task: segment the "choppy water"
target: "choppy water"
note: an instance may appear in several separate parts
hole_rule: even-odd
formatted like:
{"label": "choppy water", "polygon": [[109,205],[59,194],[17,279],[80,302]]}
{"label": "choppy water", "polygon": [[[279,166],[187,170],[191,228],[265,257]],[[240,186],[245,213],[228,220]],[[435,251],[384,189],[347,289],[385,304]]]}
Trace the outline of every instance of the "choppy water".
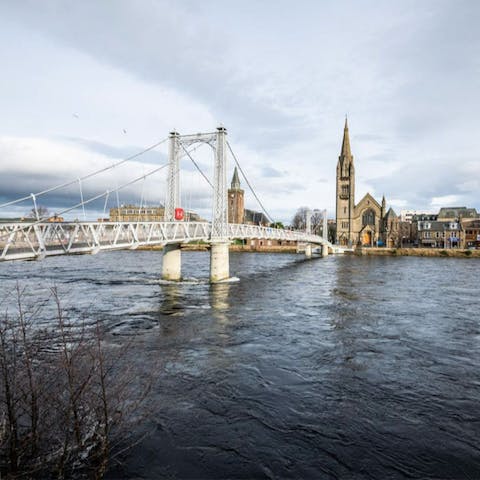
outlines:
{"label": "choppy water", "polygon": [[[122,341],[137,332],[146,340],[137,358],[162,358],[159,386],[152,394],[155,402],[154,433],[131,452],[124,467],[112,471],[111,478],[342,478],[362,479],[413,478],[480,479],[480,333],[479,262],[474,259],[398,257],[335,257],[306,261],[296,255],[231,254],[231,272],[240,282],[210,286],[205,280],[208,275],[208,253],[184,253],[184,274],[193,280],[179,285],[160,284],[161,252],[114,252],[91,256],[57,257],[40,262],[0,263],[1,300],[18,279],[31,298],[46,298],[49,288],[56,284],[71,317],[100,318],[105,328]],[[40,314],[48,321],[48,305]]]}

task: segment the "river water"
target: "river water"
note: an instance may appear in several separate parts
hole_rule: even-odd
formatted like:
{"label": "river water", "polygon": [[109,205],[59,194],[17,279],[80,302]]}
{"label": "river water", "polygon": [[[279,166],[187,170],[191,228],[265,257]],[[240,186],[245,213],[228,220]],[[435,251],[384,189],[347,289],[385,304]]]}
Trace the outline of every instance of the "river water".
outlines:
{"label": "river water", "polygon": [[[99,318],[106,330],[120,342],[134,335],[142,337],[142,348],[136,352],[137,360],[162,359],[156,386],[151,394],[154,410],[148,428],[153,432],[127,455],[124,466],[111,471],[110,478],[159,478],[220,479],[227,478],[378,479],[401,478],[436,479],[480,479],[480,314],[479,263],[476,259],[336,256],[308,261],[297,255],[240,253],[231,255],[231,273],[240,279],[229,284],[208,285],[208,252],[183,252],[183,274],[191,280],[177,285],[159,283],[161,252],[124,251],[82,256],[49,258],[42,262],[0,263],[0,283],[3,295],[19,281],[30,300],[46,298],[49,288],[56,284],[70,317]],[[37,320],[49,322],[47,305]]]}

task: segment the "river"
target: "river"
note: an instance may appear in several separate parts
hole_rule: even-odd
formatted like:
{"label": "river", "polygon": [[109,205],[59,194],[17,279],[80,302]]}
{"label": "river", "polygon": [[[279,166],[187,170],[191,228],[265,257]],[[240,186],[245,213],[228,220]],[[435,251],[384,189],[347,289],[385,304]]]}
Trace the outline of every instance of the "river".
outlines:
{"label": "river", "polygon": [[[149,426],[153,432],[129,453],[123,466],[112,470],[110,478],[160,478],[219,479],[228,478],[377,479],[404,478],[427,479],[480,479],[480,314],[479,263],[477,259],[331,256],[308,261],[297,255],[240,253],[231,255],[231,273],[239,278],[235,283],[208,285],[208,252],[183,252],[183,275],[189,280],[175,285],[159,282],[161,252],[128,251],[79,256],[49,258],[40,262],[0,263],[0,283],[4,295],[18,280],[29,300],[44,299],[55,284],[71,318],[98,318],[106,330],[120,342],[134,335],[143,337],[142,349],[135,353],[139,359],[162,358],[156,388],[151,393],[154,410]],[[39,323],[50,321],[48,305],[39,313]]]}

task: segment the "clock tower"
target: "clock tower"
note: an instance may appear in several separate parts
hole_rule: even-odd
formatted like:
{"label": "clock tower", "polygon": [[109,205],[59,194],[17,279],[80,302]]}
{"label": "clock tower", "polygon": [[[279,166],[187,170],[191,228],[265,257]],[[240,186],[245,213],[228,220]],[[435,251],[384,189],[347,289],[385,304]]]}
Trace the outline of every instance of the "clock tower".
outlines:
{"label": "clock tower", "polygon": [[240,182],[238,174],[237,167],[235,167],[231,183],[231,187],[228,191],[228,223],[243,224],[244,222],[244,190],[242,190],[240,186]]}

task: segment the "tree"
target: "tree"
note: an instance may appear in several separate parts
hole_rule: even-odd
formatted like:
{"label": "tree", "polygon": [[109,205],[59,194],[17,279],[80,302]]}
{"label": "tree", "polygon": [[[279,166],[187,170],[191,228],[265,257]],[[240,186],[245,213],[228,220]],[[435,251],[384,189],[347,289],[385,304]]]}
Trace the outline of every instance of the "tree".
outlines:
{"label": "tree", "polygon": [[327,238],[332,244],[336,242],[336,223],[334,222],[332,222],[328,224],[327,232],[328,230],[328,236]]}
{"label": "tree", "polygon": [[271,229],[272,228],[283,229],[285,228],[282,222],[274,222],[270,224]]}
{"label": "tree", "polygon": [[36,210],[35,210],[34,206],[31,210],[26,216],[29,218],[33,218],[36,219],[37,217],[37,213],[39,219],[43,219],[49,217],[49,211],[47,207],[39,205]]}
{"label": "tree", "polygon": [[63,312],[56,289],[52,289],[49,301],[55,304],[57,312],[49,329],[40,329],[35,317],[39,310],[37,305],[25,305],[24,292],[16,286],[17,312],[7,312],[0,316],[0,434],[0,478],[103,478],[110,461],[139,439],[133,428],[146,416],[145,401],[158,366],[136,365],[128,348],[112,348],[102,334],[99,322],[88,326],[70,322]]}
{"label": "tree", "polygon": [[306,216],[308,209],[309,211],[308,207],[299,207],[292,220],[291,225],[292,229],[301,230],[305,230],[306,226]]}
{"label": "tree", "polygon": [[[306,221],[307,213],[310,209],[307,207],[300,207],[295,214],[292,220],[292,228],[299,230],[306,230]],[[314,209],[311,214],[311,228],[312,232],[318,235],[322,235],[323,217],[322,210]]]}
{"label": "tree", "polygon": [[323,235],[323,215],[322,211],[316,209],[312,211],[311,222],[312,233],[319,235]]}

